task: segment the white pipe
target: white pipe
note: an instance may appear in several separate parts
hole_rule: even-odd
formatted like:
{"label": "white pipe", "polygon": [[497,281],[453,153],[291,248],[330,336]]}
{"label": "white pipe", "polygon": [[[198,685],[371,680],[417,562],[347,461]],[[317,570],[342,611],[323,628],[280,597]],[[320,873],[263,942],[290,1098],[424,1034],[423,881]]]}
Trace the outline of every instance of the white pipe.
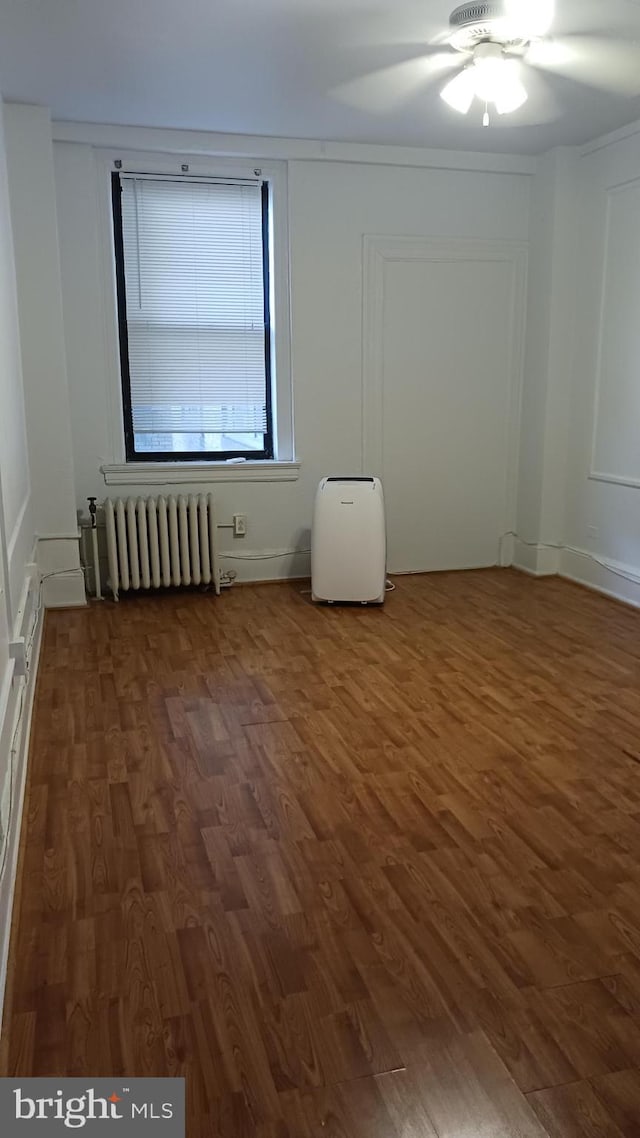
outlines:
{"label": "white pipe", "polygon": [[127,533],[127,546],[129,554],[130,574],[130,579],[131,587],[135,590],[140,589],[139,552],[137,532],[136,505],[134,498],[127,498],[126,503]]}
{"label": "white pipe", "polygon": [[194,495],[190,495],[188,501],[189,533],[191,572],[191,580],[194,585],[199,585],[201,581],[201,568],[199,546],[198,521],[198,498]]}
{"label": "white pipe", "polygon": [[130,580],[127,541],[127,533],[125,505],[122,499],[117,499],[115,505],[118,563],[119,561],[119,575],[123,590],[126,591],[130,588]]}
{"label": "white pipe", "polygon": [[209,548],[209,524],[207,499],[205,495],[201,493],[198,497],[199,538],[201,561],[201,576],[203,583],[209,584],[211,580],[211,566]]}
{"label": "white pipe", "polygon": [[154,499],[149,498],[146,505],[147,515],[149,550],[149,554],[151,577],[154,588],[159,588],[161,583],[161,572],[160,549],[158,526],[158,514],[160,509],[159,502],[157,507]]}
{"label": "white pipe", "polygon": [[210,493],[207,497],[209,528],[209,547],[212,578],[216,595],[220,595],[220,572],[218,559],[217,540],[217,521],[214,496]]}
{"label": "white pipe", "polygon": [[191,583],[191,572],[189,542],[189,530],[187,501],[184,495],[178,496],[178,514],[179,536],[178,544],[181,569],[181,578],[182,584],[186,586]]}
{"label": "white pipe", "polygon": [[94,568],[95,590],[96,600],[103,600],[101,589],[101,579],[99,563],[98,541],[97,528],[93,527],[91,531],[92,537],[93,561]]}
{"label": "white pipe", "polygon": [[104,508],[107,533],[107,538],[108,558],[111,587],[113,592],[114,600],[118,601],[119,585],[119,575],[117,551],[117,539],[116,532],[115,513],[112,500],[107,498]]}
{"label": "white pipe", "polygon": [[167,504],[164,496],[160,496],[157,501],[160,554],[162,573],[162,582],[165,587],[171,586],[171,567],[170,544],[167,509]]}
{"label": "white pipe", "polygon": [[180,552],[178,518],[178,503],[175,496],[169,495],[168,502],[169,538],[171,561],[171,582],[174,587],[178,587],[181,583],[182,576],[180,562]]}
{"label": "white pipe", "polygon": [[151,583],[149,555],[149,534],[146,513],[146,504],[142,497],[138,497],[136,504],[136,511],[138,530],[138,543],[139,549],[141,581],[143,588],[148,589]]}

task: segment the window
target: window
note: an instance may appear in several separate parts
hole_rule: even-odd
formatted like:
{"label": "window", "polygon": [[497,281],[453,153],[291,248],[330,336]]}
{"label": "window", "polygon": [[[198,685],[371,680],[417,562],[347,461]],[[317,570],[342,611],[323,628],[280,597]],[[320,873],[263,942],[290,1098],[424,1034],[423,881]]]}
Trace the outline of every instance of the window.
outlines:
{"label": "window", "polygon": [[234,458],[269,459],[274,456],[271,387],[271,346],[269,264],[269,187],[267,181],[208,179],[118,172],[112,175],[112,189],[120,351],[126,455],[128,461],[201,461]]}

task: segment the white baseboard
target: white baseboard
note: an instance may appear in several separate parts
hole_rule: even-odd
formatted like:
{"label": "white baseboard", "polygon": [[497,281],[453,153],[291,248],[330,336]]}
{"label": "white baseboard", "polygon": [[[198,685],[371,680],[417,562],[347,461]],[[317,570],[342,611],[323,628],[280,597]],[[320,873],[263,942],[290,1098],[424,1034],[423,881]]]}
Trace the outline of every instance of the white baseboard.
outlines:
{"label": "white baseboard", "polygon": [[640,608],[640,569],[613,559],[598,557],[584,549],[566,546],[561,549],[543,545],[528,545],[517,539],[513,567],[534,577],[558,575],[594,590],[612,598]]}
{"label": "white baseboard", "polygon": [[562,550],[542,544],[532,545],[526,544],[517,538],[515,545],[513,567],[535,577],[551,576],[559,574]]}
{"label": "white baseboard", "polygon": [[513,533],[508,533],[501,538],[500,542],[499,565],[506,568],[513,565],[516,551],[516,535]]}
{"label": "white baseboard", "polygon": [[3,721],[0,725],[0,761],[14,775],[10,779],[10,821],[6,837],[6,852],[0,854],[0,865],[4,857],[4,868],[0,882],[0,1027],[2,1022],[2,1011],[4,1000],[15,888],[28,761],[29,740],[43,625],[43,611],[28,604],[29,626],[20,630],[27,640],[33,636],[27,679],[15,675],[10,682],[10,690]]}
{"label": "white baseboard", "polygon": [[[640,570],[633,566],[610,559],[600,558],[596,559],[587,551],[567,546],[562,552],[561,563],[559,572],[561,576],[637,608],[640,608]],[[626,578],[638,576],[637,583]]]}

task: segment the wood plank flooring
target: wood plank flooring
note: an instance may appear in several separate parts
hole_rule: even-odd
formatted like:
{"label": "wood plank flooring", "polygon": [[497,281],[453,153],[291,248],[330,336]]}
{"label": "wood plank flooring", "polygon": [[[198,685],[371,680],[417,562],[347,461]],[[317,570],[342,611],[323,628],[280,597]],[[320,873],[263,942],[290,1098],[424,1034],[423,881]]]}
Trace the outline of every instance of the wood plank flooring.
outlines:
{"label": "wood plank flooring", "polygon": [[640,1127],[640,614],[558,580],[535,581],[508,570],[400,578],[383,609],[314,607],[299,584],[238,588],[222,595],[179,593],[48,614],[34,720],[30,775],[2,1051],[3,1074],[186,1075],[189,1138],[639,1138]]}

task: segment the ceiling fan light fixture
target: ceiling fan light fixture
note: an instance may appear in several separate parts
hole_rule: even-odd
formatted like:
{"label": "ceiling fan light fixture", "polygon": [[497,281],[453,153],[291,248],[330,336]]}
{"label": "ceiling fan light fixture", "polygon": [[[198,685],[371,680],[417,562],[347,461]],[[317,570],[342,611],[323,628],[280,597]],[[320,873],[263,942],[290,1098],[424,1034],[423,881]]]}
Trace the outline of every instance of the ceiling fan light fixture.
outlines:
{"label": "ceiling fan light fixture", "polygon": [[494,43],[487,43],[477,46],[473,62],[450,81],[441,92],[441,97],[454,109],[463,114],[467,114],[475,97],[483,103],[495,105],[497,112],[502,115],[512,113],[524,104],[527,99],[527,92],[521,80],[517,63],[504,57],[501,46]]}
{"label": "ceiling fan light fixture", "polygon": [[488,55],[480,54],[477,50],[472,66],[475,94],[482,102],[495,102],[497,98],[503,91],[509,83],[510,79],[508,72],[508,67],[503,58],[501,53]]}
{"label": "ceiling fan light fixture", "polygon": [[505,86],[502,90],[494,99],[497,112],[501,115],[513,113],[525,104],[528,98],[528,94],[524,86],[517,77],[514,81]]}
{"label": "ceiling fan light fixture", "polygon": [[495,104],[498,114],[513,113],[527,100],[527,92],[520,78],[517,61],[505,59],[498,44],[483,45],[476,50],[473,66],[475,77],[475,94],[482,102]]}
{"label": "ceiling fan light fixture", "polygon": [[475,95],[475,79],[472,73],[474,68],[470,67],[460,72],[444,86],[440,93],[441,98],[453,109],[462,114],[468,114]]}

